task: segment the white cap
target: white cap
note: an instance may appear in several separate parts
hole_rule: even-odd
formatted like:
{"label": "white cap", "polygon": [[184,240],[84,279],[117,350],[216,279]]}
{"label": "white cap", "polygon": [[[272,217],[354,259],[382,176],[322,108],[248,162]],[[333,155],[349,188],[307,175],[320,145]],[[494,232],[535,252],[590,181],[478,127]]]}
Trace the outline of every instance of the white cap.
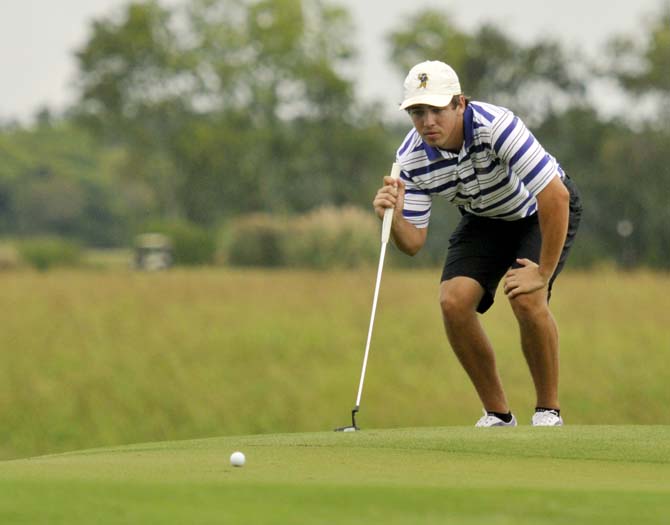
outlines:
{"label": "white cap", "polygon": [[422,104],[438,107],[448,106],[454,96],[462,93],[458,77],[453,68],[441,61],[426,61],[416,65],[411,69],[404,82],[404,99],[399,109],[403,110],[411,106]]}

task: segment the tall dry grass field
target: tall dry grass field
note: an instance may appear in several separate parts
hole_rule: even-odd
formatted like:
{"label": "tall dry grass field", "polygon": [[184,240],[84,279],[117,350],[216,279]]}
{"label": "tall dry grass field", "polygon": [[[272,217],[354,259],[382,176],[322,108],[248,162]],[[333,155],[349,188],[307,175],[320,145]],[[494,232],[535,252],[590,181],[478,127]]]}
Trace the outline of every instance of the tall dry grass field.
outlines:
{"label": "tall dry grass field", "polygon": [[[2,273],[0,348],[0,457],[8,458],[105,445],[221,435],[322,430],[347,424],[357,389],[374,285],[374,269],[348,272],[239,271],[212,269],[149,274],[125,272]],[[670,423],[669,354],[670,275],[664,274],[603,272],[563,274],[557,283],[551,305],[562,330],[562,400],[566,423]],[[365,427],[472,425],[481,409],[468,380],[445,342],[437,301],[439,271],[389,270],[384,274],[359,424]],[[501,371],[512,406],[523,424],[527,422],[534,403],[532,387],[518,344],[517,326],[502,295],[483,320],[498,353]]]}

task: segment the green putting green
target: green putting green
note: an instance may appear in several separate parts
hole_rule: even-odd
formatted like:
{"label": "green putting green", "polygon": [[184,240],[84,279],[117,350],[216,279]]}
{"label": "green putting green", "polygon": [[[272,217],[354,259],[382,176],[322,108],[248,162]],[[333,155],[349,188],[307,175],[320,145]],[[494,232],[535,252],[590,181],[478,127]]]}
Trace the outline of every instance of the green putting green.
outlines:
{"label": "green putting green", "polygon": [[[0,463],[0,524],[90,524],[148,523],[182,524],[229,523],[252,524],[450,523],[459,524],[666,524],[670,515],[670,426],[568,426],[561,428],[535,428],[524,426],[508,429],[479,429],[465,427],[366,430],[356,433],[313,433],[245,436],[147,444],[91,450]],[[229,465],[230,454],[238,449],[246,453],[246,465],[238,469]]]}

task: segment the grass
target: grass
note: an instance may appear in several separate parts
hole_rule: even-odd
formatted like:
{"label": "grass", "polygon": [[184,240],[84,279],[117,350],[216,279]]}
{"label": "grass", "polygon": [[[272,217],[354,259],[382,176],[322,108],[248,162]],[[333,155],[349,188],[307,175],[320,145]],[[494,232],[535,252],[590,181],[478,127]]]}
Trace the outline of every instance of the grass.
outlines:
{"label": "grass", "polygon": [[[389,524],[401,523],[480,524],[665,524],[670,510],[670,426],[629,426],[568,426],[558,429],[541,429],[523,426],[512,429],[475,429],[471,427],[455,427],[370,430],[348,435],[334,432],[229,437],[192,441],[158,443],[94,450],[22,460],[0,462],[0,522],[17,524],[142,523],[178,524],[239,523],[270,524]],[[248,463],[242,469],[229,466],[228,456],[237,449],[245,451]]]}
{"label": "grass", "polygon": [[[353,434],[317,432],[348,424],[359,376],[371,304],[374,270],[343,272],[236,271],[213,269],[141,274],[119,268],[109,272],[73,271],[3,273],[3,328],[0,332],[0,458],[30,457],[0,462],[0,523],[23,524],[215,524],[423,523],[516,525],[665,523],[670,512],[670,391],[666,388],[670,275],[644,272],[565,273],[558,282],[551,305],[561,327],[563,415],[569,425],[559,429],[476,429],[471,426],[481,411],[474,392],[446,343],[437,306],[437,271],[385,270],[359,424],[365,431]],[[532,385],[519,349],[516,325],[502,297],[483,321],[495,347],[510,401],[521,422],[526,424],[533,405]],[[227,460],[235,449],[247,453],[247,466],[237,470]]]}
{"label": "grass", "polygon": [[[119,269],[108,272],[85,271],[17,272],[2,274],[0,349],[0,458],[17,458],[100,446],[229,435],[317,431],[348,423],[357,388],[368,325],[375,274],[373,269],[350,272],[308,272],[205,269],[143,274]],[[566,273],[558,280],[551,305],[562,332],[562,403],[567,424],[670,424],[667,353],[670,341],[666,315],[670,308],[670,275],[644,272],[620,273],[609,270],[591,273]],[[473,424],[481,409],[472,388],[445,341],[437,305],[437,270],[385,270],[359,423],[363,428],[424,427]],[[519,348],[516,325],[502,297],[483,321],[495,346],[508,397],[521,422],[527,422],[533,406],[533,388]]]}

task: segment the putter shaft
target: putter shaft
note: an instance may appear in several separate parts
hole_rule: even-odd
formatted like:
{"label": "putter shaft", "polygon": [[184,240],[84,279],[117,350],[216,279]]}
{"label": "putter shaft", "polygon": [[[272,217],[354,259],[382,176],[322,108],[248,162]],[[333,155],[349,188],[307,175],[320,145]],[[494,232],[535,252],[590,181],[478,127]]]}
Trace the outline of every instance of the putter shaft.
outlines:
{"label": "putter shaft", "polygon": [[373,299],[373,303],[370,320],[363,363],[356,402],[356,408],[353,410],[357,411],[360,405],[368,359],[375,318],[378,299],[382,273],[386,250],[387,242],[382,243],[380,258],[377,272],[377,276]]}

